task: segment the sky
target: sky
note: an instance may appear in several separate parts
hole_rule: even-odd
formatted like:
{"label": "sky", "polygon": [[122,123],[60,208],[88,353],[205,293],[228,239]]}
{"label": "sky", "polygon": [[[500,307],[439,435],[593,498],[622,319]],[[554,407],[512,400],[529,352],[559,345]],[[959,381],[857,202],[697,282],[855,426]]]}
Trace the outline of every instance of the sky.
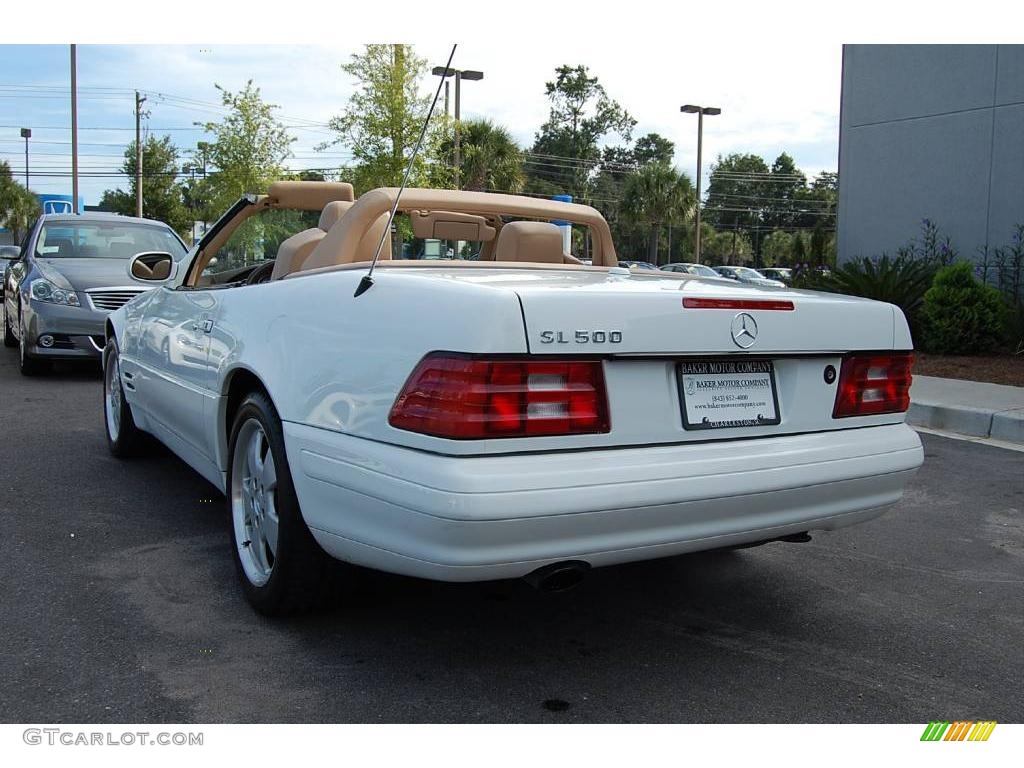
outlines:
{"label": "sky", "polygon": [[[726,52],[719,39],[685,45],[654,44],[632,35],[608,46],[577,35],[575,39],[524,51],[521,44],[503,44],[499,35],[493,41],[460,43],[452,67],[484,71],[484,80],[462,84],[462,118],[486,117],[507,127],[520,144],[527,148],[549,112],[544,86],[560,64],[585,64],[607,92],[637,119],[634,138],[656,131],[676,143],[675,165],[693,177],[696,165],[696,116],[679,113],[680,104],[693,103],[721,107],[721,116],[704,118],[704,174],[718,155],[747,151],[763,156],[769,164],[784,150],[808,176],[837,169],[841,60],[841,44],[804,38],[799,45],[779,46],[773,36],[745,41]],[[194,124],[224,115],[215,84],[237,91],[251,78],[297,139],[288,166],[294,169],[332,167],[346,162],[351,156],[343,145],[318,153],[314,146],[333,137],[324,124],[342,110],[355,85],[340,66],[363,47],[358,40],[331,45],[162,45],[78,45],[79,151],[81,172],[114,172],[121,166],[123,150],[134,137],[134,89],[147,96],[145,128],[157,135],[169,133],[184,154],[205,136]],[[69,65],[68,45],[0,45],[0,159],[8,161],[19,180],[24,178],[24,144],[18,129],[30,127],[30,187],[38,193],[71,193]],[[124,177],[81,176],[80,189],[87,205],[96,204],[106,188],[128,188]],[[414,49],[432,65],[443,65],[450,51],[449,42],[421,42]],[[427,75],[422,90],[433,92],[437,81]]]}

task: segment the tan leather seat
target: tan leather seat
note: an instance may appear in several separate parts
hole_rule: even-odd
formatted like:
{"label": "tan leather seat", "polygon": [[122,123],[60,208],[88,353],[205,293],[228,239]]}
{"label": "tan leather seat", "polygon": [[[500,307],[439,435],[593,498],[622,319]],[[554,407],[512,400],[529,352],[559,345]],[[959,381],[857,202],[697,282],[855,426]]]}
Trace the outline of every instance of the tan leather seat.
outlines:
{"label": "tan leather seat", "polygon": [[280,243],[273,271],[270,280],[279,279],[303,268],[305,263],[319,242],[326,236],[326,232],[340,219],[353,203],[348,201],[332,201],[323,208],[317,227],[302,231]]}
{"label": "tan leather seat", "polygon": [[[302,270],[308,270],[339,265],[345,263],[369,262],[373,259],[385,228],[389,219],[389,214],[385,213],[379,216],[362,236],[350,262],[338,260],[334,253],[323,248],[314,247],[314,251],[303,263]],[[390,229],[386,235],[380,251],[380,260],[390,260],[392,256],[392,242]]]}
{"label": "tan leather seat", "polygon": [[562,232],[556,225],[546,222],[516,221],[505,224],[499,232],[495,249],[495,261],[505,261],[552,263],[565,264]]}

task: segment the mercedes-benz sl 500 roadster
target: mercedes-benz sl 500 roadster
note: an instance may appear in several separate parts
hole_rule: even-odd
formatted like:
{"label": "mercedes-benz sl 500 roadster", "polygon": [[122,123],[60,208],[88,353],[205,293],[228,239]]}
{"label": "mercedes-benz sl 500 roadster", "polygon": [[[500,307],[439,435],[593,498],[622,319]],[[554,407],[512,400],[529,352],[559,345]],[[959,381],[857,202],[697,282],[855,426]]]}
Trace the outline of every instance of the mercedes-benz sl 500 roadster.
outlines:
{"label": "mercedes-benz sl 500 roadster", "polygon": [[[327,182],[279,182],[236,203],[193,250],[176,275],[109,315],[106,326],[104,409],[109,446],[117,456],[129,456],[149,432],[227,495],[236,565],[247,597],[258,610],[276,614],[311,606],[347,569],[335,561],[437,580],[464,581],[526,577],[551,588],[569,585],[590,567],[794,538],[870,520],[898,501],[923,456],[919,437],[903,423],[911,385],[912,341],[903,313],[892,304],[690,274],[620,269],[608,224],[592,207],[510,195],[424,189],[375,189],[354,200],[351,185]],[[164,273],[149,253],[151,272]]]}

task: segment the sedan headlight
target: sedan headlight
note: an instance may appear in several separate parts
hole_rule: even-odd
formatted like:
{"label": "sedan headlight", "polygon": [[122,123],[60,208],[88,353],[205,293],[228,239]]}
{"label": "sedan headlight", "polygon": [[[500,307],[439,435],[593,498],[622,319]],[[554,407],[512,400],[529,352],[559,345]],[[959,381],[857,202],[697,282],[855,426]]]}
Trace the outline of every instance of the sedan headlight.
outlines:
{"label": "sedan headlight", "polygon": [[32,281],[30,288],[30,292],[32,299],[45,302],[76,307],[82,306],[75,292],[58,288],[46,279],[40,278]]}

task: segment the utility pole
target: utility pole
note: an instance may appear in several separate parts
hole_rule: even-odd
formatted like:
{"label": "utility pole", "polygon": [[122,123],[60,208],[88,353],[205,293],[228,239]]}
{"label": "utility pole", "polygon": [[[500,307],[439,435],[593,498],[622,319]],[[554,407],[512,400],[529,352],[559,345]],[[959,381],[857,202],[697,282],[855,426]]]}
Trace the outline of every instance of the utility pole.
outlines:
{"label": "utility pole", "polygon": [[78,161],[77,122],[77,86],[76,45],[71,43],[70,49],[71,89],[72,160],[72,180],[73,212],[76,214],[80,213],[79,206]]}
{"label": "utility pole", "polygon": [[701,199],[702,151],[702,127],[704,115],[721,115],[721,108],[705,107],[687,104],[681,107],[680,111],[686,113],[698,113],[698,121],[697,161],[696,178],[695,234],[694,263],[701,263],[701,229],[700,225]]}
{"label": "utility pole", "polygon": [[143,198],[142,185],[143,151],[141,141],[141,117],[142,113],[141,106],[146,101],[146,97],[140,96],[140,92],[136,91],[135,96],[136,143],[136,216],[140,218],[143,216]]}
{"label": "utility pole", "polygon": [[31,138],[32,132],[30,128],[21,128],[20,133],[21,137],[25,139],[25,185],[27,191],[29,188],[29,138]]}

